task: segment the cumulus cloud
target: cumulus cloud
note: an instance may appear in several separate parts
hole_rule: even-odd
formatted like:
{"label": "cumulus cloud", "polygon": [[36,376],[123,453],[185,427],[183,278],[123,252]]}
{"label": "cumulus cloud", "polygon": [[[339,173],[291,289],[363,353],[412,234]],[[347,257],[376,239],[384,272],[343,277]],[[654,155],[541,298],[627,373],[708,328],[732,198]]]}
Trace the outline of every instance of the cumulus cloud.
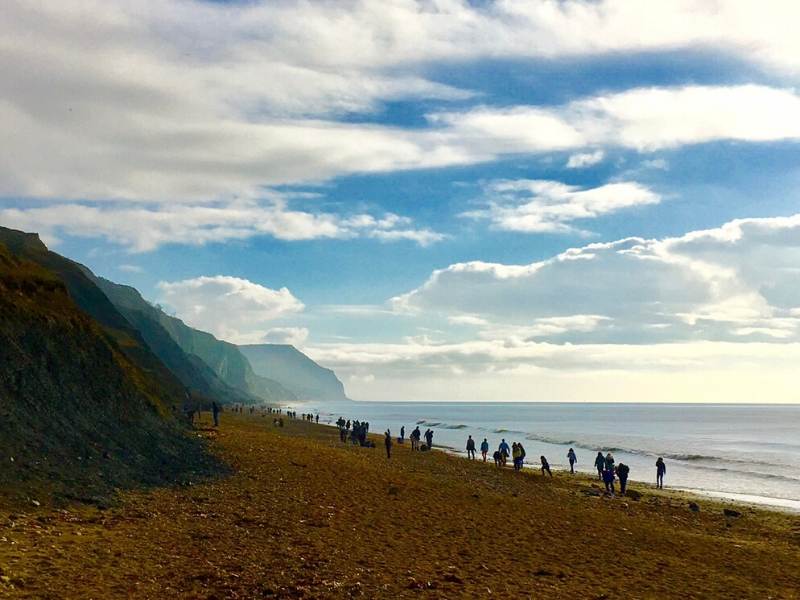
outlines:
{"label": "cumulus cloud", "polygon": [[604,150],[597,150],[590,153],[579,153],[569,156],[566,167],[570,169],[578,169],[588,167],[597,164],[603,160],[605,156]]}
{"label": "cumulus cloud", "polygon": [[195,278],[172,282],[161,281],[157,286],[161,294],[160,302],[172,309],[177,316],[193,327],[210,332],[220,339],[239,344],[263,342],[270,330],[276,330],[269,326],[277,319],[300,312],[304,309],[304,304],[285,287],[275,290],[241,278],[226,276],[203,276]]}
{"label": "cumulus cloud", "polygon": [[584,189],[555,181],[525,180],[500,180],[492,182],[485,187],[489,199],[485,208],[464,212],[462,216],[477,219],[487,219],[497,229],[530,233],[562,233],[575,231],[571,223],[575,221],[594,218],[628,208],[660,203],[660,196],[648,188],[634,182],[624,182],[610,183],[596,188]]}
{"label": "cumulus cloud", "polygon": [[791,217],[735,220],[720,227],[659,240],[630,238],[608,243],[598,243],[568,250],[552,258],[526,265],[509,265],[481,262],[458,263],[434,272],[421,287],[391,300],[395,309],[417,315],[438,314],[452,320],[456,314],[486,321],[484,336],[504,339],[532,337],[589,342],[605,342],[642,344],[694,340],[755,341],[800,341],[800,288],[796,285],[800,252],[800,214]]}
{"label": "cumulus cloud", "polygon": [[5,225],[40,233],[51,243],[57,243],[60,234],[103,239],[137,252],[152,251],[165,244],[184,244],[195,245],[264,236],[290,241],[317,239],[345,239],[359,237],[373,238],[388,242],[406,240],[425,246],[444,239],[444,235],[426,228],[414,229],[409,219],[388,213],[378,218],[366,213],[347,217],[331,213],[318,213],[290,209],[285,202],[279,200],[262,202],[241,200],[207,205],[182,204],[144,205],[54,203],[46,206],[0,209],[0,219]]}

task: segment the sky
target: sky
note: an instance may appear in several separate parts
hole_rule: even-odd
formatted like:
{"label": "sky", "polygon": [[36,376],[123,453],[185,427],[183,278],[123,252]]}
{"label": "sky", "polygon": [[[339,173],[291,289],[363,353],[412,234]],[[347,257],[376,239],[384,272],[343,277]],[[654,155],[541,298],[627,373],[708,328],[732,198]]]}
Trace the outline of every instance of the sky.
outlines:
{"label": "sky", "polygon": [[180,0],[4,0],[0,34],[0,225],[39,233],[48,245],[110,279],[136,286],[146,298],[194,326],[234,343],[292,343],[340,376],[350,397],[360,400],[761,402],[799,402],[796,374],[800,356],[800,80],[800,5],[793,1],[496,0],[222,1]]}

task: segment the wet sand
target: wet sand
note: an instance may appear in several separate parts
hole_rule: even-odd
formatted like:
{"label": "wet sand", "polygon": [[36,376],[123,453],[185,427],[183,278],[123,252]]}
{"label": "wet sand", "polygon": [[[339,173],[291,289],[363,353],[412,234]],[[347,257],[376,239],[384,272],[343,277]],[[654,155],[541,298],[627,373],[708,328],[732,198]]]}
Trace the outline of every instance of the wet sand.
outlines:
{"label": "wet sand", "polygon": [[[334,428],[294,421],[281,430],[272,427],[270,418],[224,414],[222,429],[212,432],[207,423],[198,434],[210,437],[212,450],[234,468],[231,476],[188,486],[122,493],[119,504],[102,510],[96,507],[0,506],[0,596],[42,598],[188,597],[197,598],[390,598],[649,598],[653,597],[800,598],[800,516],[738,506],[739,517],[725,516],[719,502],[631,485],[643,494],[640,500],[599,497],[591,479],[555,471],[553,480],[536,472],[517,473],[437,452],[411,453],[408,446],[395,445],[393,458],[388,462],[381,443],[374,449],[343,446]],[[690,511],[688,501],[697,501],[699,512]]]}

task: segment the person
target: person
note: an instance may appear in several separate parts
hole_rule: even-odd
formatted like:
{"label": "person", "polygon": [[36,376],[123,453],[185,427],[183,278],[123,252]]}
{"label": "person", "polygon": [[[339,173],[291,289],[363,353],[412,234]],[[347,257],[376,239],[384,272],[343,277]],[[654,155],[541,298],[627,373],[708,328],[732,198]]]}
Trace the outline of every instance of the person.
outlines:
{"label": "person", "polygon": [[319,423],[319,414],[316,414],[316,415],[315,419],[317,424]]}
{"label": "person", "polygon": [[489,446],[488,442],[486,438],[485,437],[483,441],[481,444],[481,452],[482,454],[483,462],[487,462],[487,455],[489,450]]}
{"label": "person", "polygon": [[553,477],[549,464],[545,456],[540,456],[541,466],[542,475],[546,474],[545,473],[549,474],[551,478]]}
{"label": "person", "polygon": [[405,427],[403,426],[401,426],[400,433],[400,437],[399,439],[400,443],[404,443],[405,433]]}
{"label": "person", "polygon": [[621,462],[616,466],[616,473],[619,480],[620,489],[620,493],[623,497],[626,494],[627,482],[629,471],[630,470],[628,466]]}
{"label": "person", "polygon": [[574,473],[574,466],[577,461],[576,455],[573,448],[570,448],[567,454],[567,456],[570,466],[570,471],[573,475]]}
{"label": "person", "polygon": [[602,474],[603,478],[603,481],[605,485],[606,491],[612,495],[614,495],[615,491],[614,486],[614,474],[613,470],[605,469]]}
{"label": "person", "polygon": [[508,457],[510,453],[510,449],[507,443],[503,437],[498,448],[500,452],[502,461],[502,465],[505,466]]}
{"label": "person", "polygon": [[513,442],[511,451],[513,467],[515,471],[521,469],[520,460],[521,453],[518,445],[516,442]]}
{"label": "person", "polygon": [[419,450],[419,445],[421,434],[419,427],[417,425],[411,434],[411,447],[412,451],[415,450]]}
{"label": "person", "polygon": [[658,457],[656,462],[657,474],[657,488],[663,489],[663,479],[666,472],[666,466],[664,461],[662,457]]}
{"label": "person", "polygon": [[594,463],[598,473],[598,479],[602,480],[605,462],[604,458],[601,451],[599,450]]}
{"label": "person", "polygon": [[466,444],[466,448],[468,456],[471,460],[474,460],[476,452],[475,443],[470,434]]}
{"label": "person", "polygon": [[385,433],[385,438],[384,442],[386,450],[387,455],[387,459],[391,459],[391,453],[392,443],[391,434],[388,428]]}
{"label": "person", "polygon": [[520,469],[522,469],[523,468],[524,460],[526,457],[526,452],[522,443],[518,443],[518,447],[520,454]]}
{"label": "person", "polygon": [[431,429],[427,429],[425,433],[425,437],[428,449],[429,450],[433,449],[432,448],[433,431]]}
{"label": "person", "polygon": [[496,450],[493,454],[493,456],[494,462],[497,467],[501,467],[502,465],[502,455],[500,451]]}
{"label": "person", "polygon": [[615,462],[615,461],[612,454],[609,452],[606,456],[604,460],[604,469],[607,470],[611,470],[613,473]]}
{"label": "person", "polygon": [[219,418],[220,408],[216,401],[212,401],[212,414],[215,428],[219,426]]}

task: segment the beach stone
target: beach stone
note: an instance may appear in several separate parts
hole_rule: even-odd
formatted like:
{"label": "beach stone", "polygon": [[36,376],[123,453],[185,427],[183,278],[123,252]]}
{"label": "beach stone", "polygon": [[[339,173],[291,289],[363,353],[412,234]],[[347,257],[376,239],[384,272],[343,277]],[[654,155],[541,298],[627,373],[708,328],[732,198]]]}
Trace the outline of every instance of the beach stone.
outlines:
{"label": "beach stone", "polygon": [[688,506],[691,511],[694,512],[699,512],[700,508],[698,504],[694,502],[689,502]]}
{"label": "beach stone", "polygon": [[642,494],[635,490],[629,489],[627,490],[626,491],[626,496],[632,500],[637,501],[638,501],[642,498]]}
{"label": "beach stone", "polygon": [[740,512],[732,509],[726,508],[722,511],[726,517],[730,517],[735,518],[742,516]]}
{"label": "beach stone", "polygon": [[598,497],[602,495],[602,493],[599,489],[591,488],[587,488],[582,490],[582,492],[585,496],[594,497]]}
{"label": "beach stone", "polygon": [[390,486],[388,489],[388,494],[394,496],[398,495],[400,491],[399,487],[395,486]]}

